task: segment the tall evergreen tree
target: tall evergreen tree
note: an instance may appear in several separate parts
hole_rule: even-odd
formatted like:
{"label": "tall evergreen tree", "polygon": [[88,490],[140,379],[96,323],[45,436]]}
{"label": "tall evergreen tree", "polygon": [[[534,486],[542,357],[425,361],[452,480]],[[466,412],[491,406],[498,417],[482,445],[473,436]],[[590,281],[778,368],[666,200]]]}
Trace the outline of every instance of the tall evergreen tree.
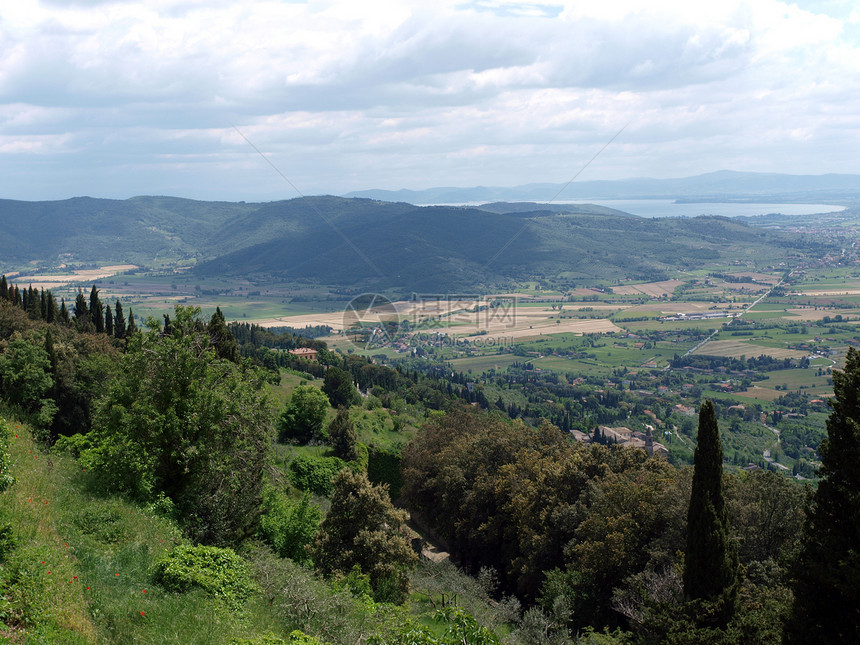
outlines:
{"label": "tall evergreen tree", "polygon": [[57,318],[59,323],[67,326],[71,324],[71,322],[69,314],[65,304],[64,298],[61,298],[61,303],[59,312]]}
{"label": "tall evergreen tree", "polygon": [[820,445],[821,465],[819,472],[821,479],[807,514],[806,533],[802,549],[794,567],[794,605],[784,633],[784,643],[789,644],[860,643],[860,352],[849,348],[844,369],[833,373],[834,397],[830,402],[832,411],[827,421],[827,436]]}
{"label": "tall evergreen tree", "polygon": [[0,277],[0,298],[4,299],[8,299],[8,284],[6,279],[5,274]]}
{"label": "tall evergreen tree", "polygon": [[27,303],[26,308],[29,318],[36,320],[41,318],[41,304],[38,290],[34,289],[31,284],[27,291]]}
{"label": "tall evergreen tree", "polygon": [[104,305],[104,329],[105,333],[109,336],[114,336],[114,322],[113,313],[111,308],[109,304]]}
{"label": "tall evergreen tree", "polygon": [[333,449],[335,456],[347,461],[355,461],[360,457],[357,448],[357,433],[351,420],[349,414],[349,409],[345,407],[340,407],[334,420],[330,423],[328,431],[329,435],[329,442]]}
{"label": "tall evergreen tree", "polygon": [[125,337],[126,333],[126,323],[121,303],[117,299],[115,308],[114,327],[114,333],[115,337],[121,339]]}
{"label": "tall evergreen tree", "polygon": [[737,580],[738,558],[735,546],[730,541],[727,515],[722,491],[723,454],[715,410],[712,401],[704,401],[700,409],[697,445],[694,455],[694,470],[691,495],[688,512],[687,541],[683,579],[685,596],[690,600],[705,601],[710,607],[704,608],[702,604],[697,619],[700,623],[723,627],[732,616],[737,592]]}
{"label": "tall evergreen tree", "polygon": [[135,322],[135,318],[132,310],[130,307],[129,312],[129,317],[128,324],[126,330],[126,337],[132,337],[138,330]]}
{"label": "tall evergreen tree", "polygon": [[51,291],[49,289],[46,293],[46,307],[45,318],[46,322],[51,323],[56,322],[57,312],[57,307],[55,299]]}
{"label": "tall evergreen tree", "polygon": [[74,306],[74,313],[75,323],[79,330],[86,331],[90,325],[90,312],[84,294],[79,289]]}
{"label": "tall evergreen tree", "polygon": [[97,333],[104,333],[105,329],[103,307],[98,295],[98,289],[93,284],[90,295],[90,305],[89,309],[91,319]]}
{"label": "tall evergreen tree", "polygon": [[238,343],[232,333],[227,327],[224,316],[218,306],[211,318],[207,328],[211,343],[219,357],[238,363],[241,362]]}

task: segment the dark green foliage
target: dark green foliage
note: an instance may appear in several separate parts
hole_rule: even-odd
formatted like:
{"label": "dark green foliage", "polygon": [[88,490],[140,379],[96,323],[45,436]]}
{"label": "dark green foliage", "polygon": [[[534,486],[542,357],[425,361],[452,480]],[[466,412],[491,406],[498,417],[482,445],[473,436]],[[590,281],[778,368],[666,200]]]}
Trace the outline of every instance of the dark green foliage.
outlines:
{"label": "dark green foliage", "polygon": [[306,548],[312,541],[319,527],[322,516],[320,509],[310,501],[310,494],[304,494],[300,500],[291,499],[276,489],[269,487],[263,493],[262,515],[260,519],[260,533],[265,540],[279,556],[301,563],[310,563],[310,557]]}
{"label": "dark green foliage", "polygon": [[358,401],[358,394],[353,383],[351,374],[337,367],[329,367],[325,374],[322,390],[327,395],[330,402],[333,407],[349,407]]}
{"label": "dark green foliage", "polygon": [[279,441],[285,441],[294,440],[300,443],[305,443],[313,438],[324,439],[325,435],[323,424],[329,407],[329,401],[325,394],[318,388],[306,385],[300,385],[294,389],[289,402],[282,413],[279,420]]}
{"label": "dark green foliage", "polygon": [[401,472],[401,458],[399,450],[385,449],[370,445],[367,472],[368,478],[373,484],[386,484],[393,500],[398,500],[403,482]]}
{"label": "dark green foliage", "polygon": [[727,514],[722,491],[722,449],[715,411],[711,401],[705,401],[700,408],[697,442],[694,458],[694,471],[691,496],[688,512],[687,543],[684,566],[684,594],[689,599],[714,603],[716,607],[710,620],[717,626],[724,626],[732,614],[737,590],[737,573],[738,563],[736,549],[730,539]]}
{"label": "dark green foliage", "polygon": [[107,490],[126,493],[138,499],[152,501],[162,493],[173,501],[182,525],[195,540],[218,544],[232,544],[253,532],[265,465],[273,437],[273,411],[259,372],[217,358],[197,320],[197,310],[177,307],[173,334],[167,337],[154,328],[129,340],[128,352],[122,357],[119,375],[112,380],[94,415],[93,446],[81,456],[88,469],[94,471]]}
{"label": "dark green foliage", "polygon": [[349,415],[349,408],[341,407],[329,426],[328,432],[329,438],[329,442],[334,452],[335,456],[346,461],[356,461],[359,457],[357,446],[357,433]]}
{"label": "dark green foliage", "polygon": [[78,331],[90,331],[93,329],[90,317],[91,319],[89,308],[85,297],[82,291],[79,291],[76,297],[74,308],[74,320]]}
{"label": "dark green foliage", "polygon": [[44,348],[44,340],[40,343],[35,339],[31,340],[18,336],[9,340],[0,350],[0,391],[5,399],[12,404],[19,405],[28,412],[38,411],[43,400],[48,394],[53,385],[50,358]]}
{"label": "dark green foliage", "polygon": [[129,312],[129,316],[128,323],[126,331],[126,337],[131,337],[138,332],[133,311],[130,307]]}
{"label": "dark green foliage", "polygon": [[737,542],[740,563],[749,568],[754,563],[773,563],[783,567],[793,558],[802,541],[805,503],[808,489],[783,475],[769,471],[759,470],[724,479],[726,503],[733,537]]}
{"label": "dark green foliage", "polygon": [[227,327],[224,317],[219,306],[213,314],[207,327],[210,338],[210,344],[212,345],[219,357],[237,363],[240,361],[240,357],[238,344],[230,331]]}
{"label": "dark green foliage", "polygon": [[289,464],[289,476],[292,483],[301,490],[321,495],[330,495],[332,490],[332,481],[336,473],[347,467],[347,463],[336,457],[316,457],[300,455]]}
{"label": "dark green foliage", "polygon": [[117,299],[115,308],[114,325],[114,336],[119,339],[125,338],[126,334],[126,323],[121,303]]}
{"label": "dark green foliage", "polygon": [[63,325],[71,325],[71,320],[68,311],[66,307],[64,298],[61,298],[61,304],[59,312],[57,318],[58,322]]}
{"label": "dark green foliage", "polygon": [[112,337],[115,335],[114,328],[114,320],[113,313],[109,304],[103,306],[104,312],[104,331],[107,335]]}
{"label": "dark green foliage", "polygon": [[373,486],[363,474],[344,469],[335,476],[331,500],[331,507],[321,526],[312,549],[312,555],[316,568],[327,577],[336,574],[346,576],[357,564],[361,571],[369,576],[375,601],[400,603],[405,601],[408,591],[408,572],[418,559],[402,531],[407,513],[394,508],[384,488]]}
{"label": "dark green foliage", "polygon": [[97,333],[105,333],[105,327],[103,307],[98,294],[98,290],[94,284],[91,289],[90,295],[89,312],[91,320]]}
{"label": "dark green foliage", "polygon": [[832,412],[827,422],[827,438],[823,440],[819,449],[821,456],[820,481],[808,513],[803,545],[793,571],[795,601],[785,634],[785,642],[789,644],[841,643],[860,642],[860,353],[849,347],[844,369],[833,374],[835,396],[831,401]]}
{"label": "dark green foliage", "polygon": [[[669,534],[677,493],[669,465],[646,457],[645,451],[594,445],[572,444],[557,428],[546,423],[536,430],[469,410],[457,410],[424,425],[417,438],[403,449],[403,494],[415,517],[430,524],[457,559],[469,571],[476,573],[484,566],[497,570],[503,590],[531,601],[538,596],[546,571],[559,567],[569,571],[587,570],[590,575],[576,595],[581,599],[581,615],[601,614],[601,620],[613,621],[608,604],[599,599],[611,591],[613,580],[641,569],[660,540],[667,542],[658,551],[672,553],[681,547]],[[591,517],[590,506],[597,510]]]}
{"label": "dark green foliage", "polygon": [[245,600],[257,589],[252,580],[250,570],[246,562],[231,549],[208,546],[194,546],[180,545],[171,550],[155,563],[154,580],[170,591],[181,593],[196,587],[201,589],[233,609],[240,609]]}

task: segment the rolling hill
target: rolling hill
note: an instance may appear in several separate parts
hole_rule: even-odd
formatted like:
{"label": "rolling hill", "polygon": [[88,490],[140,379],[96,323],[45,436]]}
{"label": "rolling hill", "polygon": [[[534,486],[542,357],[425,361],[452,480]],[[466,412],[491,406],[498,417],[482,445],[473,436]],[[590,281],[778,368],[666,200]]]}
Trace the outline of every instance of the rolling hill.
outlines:
{"label": "rolling hill", "polygon": [[197,275],[308,281],[323,285],[416,291],[487,290],[508,286],[521,280],[563,277],[568,284],[620,279],[663,279],[671,270],[695,268],[718,259],[765,263],[807,251],[807,242],[797,235],[754,227],[739,220],[723,218],[646,219],[596,205],[546,205],[530,203],[492,203],[477,207],[424,206],[367,199],[318,196],[260,204],[197,201],[166,197],[138,197],[127,200],[79,198],[57,202],[0,202],[0,253],[5,269],[37,261],[44,264],[118,262],[152,266],[161,261],[192,264]]}

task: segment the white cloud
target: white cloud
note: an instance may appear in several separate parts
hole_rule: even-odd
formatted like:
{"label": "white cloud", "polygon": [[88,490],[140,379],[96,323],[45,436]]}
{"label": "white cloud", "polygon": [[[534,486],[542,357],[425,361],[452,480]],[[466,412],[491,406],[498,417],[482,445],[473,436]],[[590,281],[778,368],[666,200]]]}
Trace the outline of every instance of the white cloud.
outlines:
{"label": "white cloud", "polygon": [[852,35],[857,18],[851,7],[761,0],[733,0],[717,3],[623,0],[549,3],[451,0],[433,6],[412,2],[150,0],[145,1],[21,0],[0,11],[0,168],[16,177],[1,197],[38,198],[46,195],[176,193],[188,196],[254,199],[288,191],[231,127],[235,124],[307,192],[480,183],[486,185],[565,180],[630,120],[629,128],[588,170],[589,177],[676,176],[725,168],[793,172],[860,172],[855,153],[860,120],[855,107],[860,99],[860,50]]}

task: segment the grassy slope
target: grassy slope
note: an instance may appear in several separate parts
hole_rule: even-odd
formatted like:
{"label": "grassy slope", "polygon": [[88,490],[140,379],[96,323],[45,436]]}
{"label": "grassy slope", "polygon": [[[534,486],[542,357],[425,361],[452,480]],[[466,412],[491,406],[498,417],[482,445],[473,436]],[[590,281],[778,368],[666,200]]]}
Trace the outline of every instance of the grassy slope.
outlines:
{"label": "grassy slope", "polygon": [[270,633],[284,637],[297,628],[322,636],[329,642],[352,642],[387,625],[395,627],[409,616],[441,633],[445,626],[434,624],[431,617],[436,607],[427,599],[458,593],[459,605],[502,635],[510,630],[504,615],[492,607],[476,581],[460,573],[449,563],[424,563],[414,572],[412,603],[401,609],[379,605],[375,611],[344,592],[338,593],[296,565],[253,548],[247,554],[258,574],[285,580],[289,587],[281,589],[276,581],[252,597],[237,614],[201,592],[171,593],[151,581],[154,562],[168,549],[185,541],[174,523],[151,511],[118,498],[108,498],[89,492],[89,477],[72,457],[44,452],[34,443],[26,426],[12,421],[11,457],[16,484],[0,495],[0,525],[8,520],[14,528],[16,545],[0,564],[0,642],[0,643],[92,645],[226,644],[232,639]]}
{"label": "grassy slope", "polygon": [[274,623],[261,600],[250,604],[243,616],[237,617],[201,593],[172,594],[151,582],[151,570],[156,559],[167,549],[184,540],[171,522],[122,500],[96,497],[86,493],[87,476],[72,458],[41,452],[23,427],[12,424],[16,437],[11,446],[16,484],[0,496],[1,515],[12,519],[18,545],[4,566],[3,576],[9,598],[5,609],[7,623],[14,626],[5,633],[16,643],[132,643],[149,644],[226,643],[233,637],[259,633],[265,623]]}

